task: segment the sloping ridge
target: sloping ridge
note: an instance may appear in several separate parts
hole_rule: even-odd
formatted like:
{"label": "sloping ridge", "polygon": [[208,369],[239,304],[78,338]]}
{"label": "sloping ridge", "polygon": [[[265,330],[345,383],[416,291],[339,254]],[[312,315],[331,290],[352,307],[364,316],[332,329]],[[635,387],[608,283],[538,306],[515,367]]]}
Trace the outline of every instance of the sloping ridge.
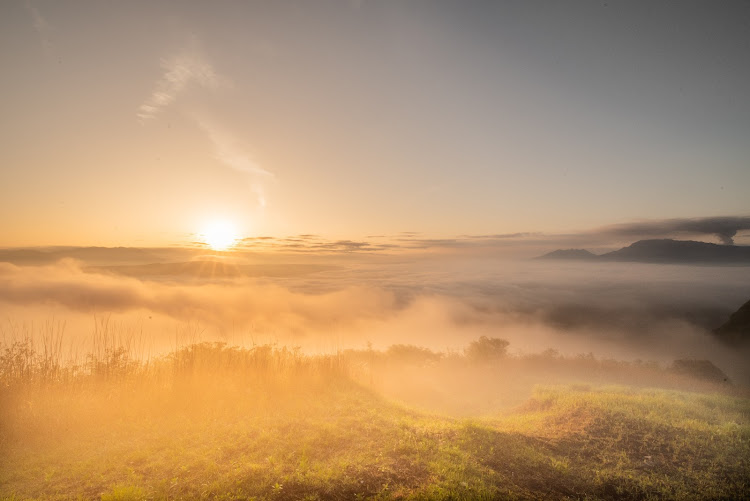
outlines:
{"label": "sloping ridge", "polygon": [[536,258],[539,259],[550,259],[592,261],[662,263],[702,263],[725,264],[750,264],[750,246],[722,245],[696,241],[687,241],[667,239],[652,239],[650,240],[641,240],[621,249],[600,255],[596,255],[584,249],[575,249],[557,250]]}
{"label": "sloping ridge", "polygon": [[622,249],[601,255],[599,259],[609,261],[667,262],[702,262],[727,263],[750,262],[750,247],[730,245],[724,245],[695,241],[684,241],[668,239],[657,239],[653,240],[640,240]]}
{"label": "sloping ridge", "polygon": [[539,257],[536,259],[554,259],[577,260],[589,260],[598,258],[598,256],[585,249],[559,249]]}
{"label": "sloping ridge", "polygon": [[712,331],[719,339],[728,344],[733,345],[747,344],[750,340],[750,301],[747,301],[734,313],[730,317],[728,321],[721,326]]}

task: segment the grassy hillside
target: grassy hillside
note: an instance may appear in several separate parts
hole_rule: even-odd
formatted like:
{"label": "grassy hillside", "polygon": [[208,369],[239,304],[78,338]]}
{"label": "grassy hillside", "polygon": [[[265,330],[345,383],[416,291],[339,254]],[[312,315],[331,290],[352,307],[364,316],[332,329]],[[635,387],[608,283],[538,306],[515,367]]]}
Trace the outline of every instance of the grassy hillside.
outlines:
{"label": "grassy hillside", "polygon": [[[125,350],[111,347],[77,365],[56,365],[55,352],[24,341],[2,347],[0,405],[0,497],[8,499],[241,499],[738,499],[750,497],[750,400],[740,395],[597,385],[538,386],[521,407],[468,418],[415,410],[373,391],[378,373],[363,372],[356,356],[305,356],[293,350],[263,346],[243,350],[215,344],[192,345],[157,360],[132,360]],[[476,361],[468,361],[463,370],[476,370]],[[502,379],[490,383],[502,387]]]}

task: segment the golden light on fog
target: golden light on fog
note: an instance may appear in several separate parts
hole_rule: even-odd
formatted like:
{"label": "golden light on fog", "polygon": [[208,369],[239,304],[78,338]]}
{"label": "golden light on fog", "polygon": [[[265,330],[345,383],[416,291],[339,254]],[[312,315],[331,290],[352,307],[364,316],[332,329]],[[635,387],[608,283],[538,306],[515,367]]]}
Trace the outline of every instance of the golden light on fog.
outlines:
{"label": "golden light on fog", "polygon": [[233,246],[240,237],[235,227],[230,221],[224,220],[217,220],[209,222],[205,225],[199,235],[203,242],[207,244],[214,250],[226,250]]}

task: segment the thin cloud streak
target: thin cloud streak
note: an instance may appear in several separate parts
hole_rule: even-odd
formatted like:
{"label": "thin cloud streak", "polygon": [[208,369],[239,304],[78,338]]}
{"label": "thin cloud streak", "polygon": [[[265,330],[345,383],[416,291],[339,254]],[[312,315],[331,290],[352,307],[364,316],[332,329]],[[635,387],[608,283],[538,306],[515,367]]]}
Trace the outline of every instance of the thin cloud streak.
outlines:
{"label": "thin cloud streak", "polygon": [[[154,119],[160,112],[169,106],[193,83],[210,90],[215,90],[225,85],[226,80],[215,71],[211,63],[195,48],[188,48],[170,58],[162,61],[164,73],[157,82],[151,95],[138,109],[137,116],[141,123]],[[256,163],[237,137],[204,115],[193,113],[192,118],[198,126],[208,137],[212,145],[215,158],[227,167],[252,176],[251,189],[256,196],[260,207],[265,208],[267,204],[265,188],[258,178],[274,178],[273,174]]]}
{"label": "thin cloud streak", "polygon": [[331,240],[315,235],[303,235],[285,238],[259,237],[243,239],[238,246],[238,250],[307,253],[376,253],[432,252],[461,255],[482,255],[497,257],[533,258],[559,248],[586,248],[603,251],[612,250],[631,244],[639,239],[668,238],[696,238],[717,237],[724,243],[730,245],[734,243],[734,237],[741,231],[750,229],[750,217],[734,216],[723,216],[688,219],[671,219],[619,224],[591,230],[564,234],[548,234],[536,232],[523,232],[504,234],[476,235],[462,235],[450,238],[428,238],[414,232],[403,232],[396,235],[373,235],[357,241],[347,240]]}
{"label": "thin cloud streak", "polygon": [[142,123],[154,118],[165,108],[175,101],[180,94],[192,83],[196,83],[204,88],[215,89],[221,86],[222,79],[207,60],[195,50],[186,50],[170,58],[162,60],[163,75],[157,82],[151,95],[138,109],[137,116]]}
{"label": "thin cloud streak", "polygon": [[49,55],[53,49],[50,41],[50,36],[52,29],[50,24],[40,12],[38,8],[34,6],[30,0],[25,0],[24,5],[25,7],[31,15],[34,28],[41,40],[45,53]]}
{"label": "thin cloud streak", "polygon": [[196,117],[196,122],[199,126],[208,136],[214,148],[216,158],[227,166],[238,171],[261,176],[275,177],[271,172],[263,168],[248,155],[238,139],[234,135],[223,129],[216,124],[202,117]]}
{"label": "thin cloud streak", "polygon": [[263,168],[247,153],[246,148],[235,135],[203,116],[194,115],[193,117],[199,128],[205,132],[212,144],[215,158],[229,168],[252,176],[251,188],[257,197],[260,207],[265,208],[267,204],[264,185],[259,180],[263,178],[275,178],[274,174]]}

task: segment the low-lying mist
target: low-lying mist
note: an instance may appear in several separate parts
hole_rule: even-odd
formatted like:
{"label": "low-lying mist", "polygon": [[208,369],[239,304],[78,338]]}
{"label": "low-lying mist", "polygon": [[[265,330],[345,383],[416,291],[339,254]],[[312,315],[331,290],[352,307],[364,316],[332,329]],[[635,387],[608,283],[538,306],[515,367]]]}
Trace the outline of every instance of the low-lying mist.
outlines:
{"label": "low-lying mist", "polygon": [[459,350],[481,336],[506,339],[512,354],[531,354],[553,349],[564,355],[593,353],[596,357],[665,362],[685,358],[710,359],[736,382],[750,383],[750,371],[744,367],[748,348],[725,347],[709,333],[750,297],[750,267],[712,267],[618,263],[594,264],[431,257],[418,260],[397,257],[377,259],[349,259],[319,270],[280,273],[278,264],[266,275],[258,264],[252,276],[202,273],[199,277],[174,276],[149,269],[148,277],[119,274],[116,267],[95,270],[71,259],[44,266],[19,266],[0,262],[0,311],[4,339],[52,328],[63,330],[66,341],[82,352],[93,334],[107,329],[138,341],[146,353],[160,354],[189,343],[217,340],[244,346],[270,342],[322,353],[369,346],[382,350],[394,344],[411,344],[437,350]]}

